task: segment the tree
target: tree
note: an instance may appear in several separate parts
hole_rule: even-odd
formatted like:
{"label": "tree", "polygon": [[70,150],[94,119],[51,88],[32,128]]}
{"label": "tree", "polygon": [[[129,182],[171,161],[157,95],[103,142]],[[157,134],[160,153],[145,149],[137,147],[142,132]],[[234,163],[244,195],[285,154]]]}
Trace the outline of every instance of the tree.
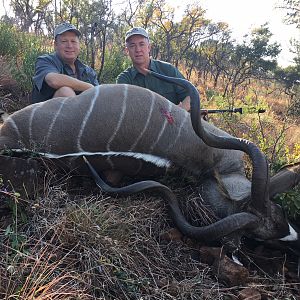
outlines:
{"label": "tree", "polygon": [[229,63],[223,62],[227,66],[223,68],[226,81],[224,92],[224,96],[234,94],[236,87],[242,84],[249,79],[264,79],[269,71],[275,70],[277,64],[276,59],[281,50],[279,43],[269,43],[272,35],[266,23],[259,28],[253,30],[250,36],[245,36],[243,43],[236,45],[234,50],[229,58]]}
{"label": "tree", "polygon": [[279,6],[279,8],[281,8],[285,10],[286,12],[286,20],[287,24],[296,24],[299,29],[300,27],[300,0],[282,0],[282,6]]}
{"label": "tree", "polygon": [[[290,97],[290,112],[292,115],[299,116],[300,114],[300,41],[295,39],[290,41],[291,45],[291,50],[295,55],[293,60],[295,64],[286,68],[278,68],[275,73],[275,78],[283,84],[285,89],[285,93]],[[300,0],[282,0],[282,4],[281,8],[286,11],[286,16],[285,20],[287,24],[295,24],[300,31]]]}
{"label": "tree", "polygon": [[21,30],[26,32],[33,31],[36,33],[42,33],[42,25],[47,13],[48,8],[52,1],[50,0],[40,0],[36,1],[32,0],[11,0],[11,5],[15,14],[15,21]]}

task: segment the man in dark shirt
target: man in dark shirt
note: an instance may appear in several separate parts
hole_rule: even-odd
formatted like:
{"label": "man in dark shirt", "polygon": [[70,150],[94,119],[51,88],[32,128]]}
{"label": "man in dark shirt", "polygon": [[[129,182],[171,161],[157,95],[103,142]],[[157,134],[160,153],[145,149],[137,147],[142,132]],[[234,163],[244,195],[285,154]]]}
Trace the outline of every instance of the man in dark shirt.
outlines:
{"label": "man in dark shirt", "polygon": [[151,47],[148,34],[144,28],[136,27],[128,31],[125,37],[126,51],[132,61],[133,65],[118,75],[116,83],[122,83],[135,85],[147,88],[165,97],[170,101],[188,111],[190,110],[190,98],[185,89],[175,84],[166,82],[153,76],[147,75],[145,69],[149,69],[155,72],[172,77],[184,78],[177,68],[168,63],[150,58],[150,53]]}
{"label": "man in dark shirt", "polygon": [[35,69],[35,73],[32,79],[33,81],[32,101],[33,103],[45,101],[51,98],[73,96],[97,85],[99,85],[96,72],[90,67],[82,63],[78,58],[80,50],[80,43],[79,38],[81,34],[72,24],[66,23],[62,23],[56,27],[54,34],[54,41],[55,53],[43,55],[37,58]]}

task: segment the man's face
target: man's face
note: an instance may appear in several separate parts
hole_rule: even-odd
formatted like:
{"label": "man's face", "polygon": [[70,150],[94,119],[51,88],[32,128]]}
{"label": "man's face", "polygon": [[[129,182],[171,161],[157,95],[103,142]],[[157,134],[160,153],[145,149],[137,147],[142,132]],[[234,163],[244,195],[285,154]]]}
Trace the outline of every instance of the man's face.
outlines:
{"label": "man's face", "polygon": [[146,67],[148,67],[149,61],[150,61],[150,57],[149,55],[151,47],[148,39],[141,35],[134,35],[128,39],[126,43],[126,49],[127,53],[130,57],[134,65],[142,65]]}
{"label": "man's face", "polygon": [[67,31],[62,34],[57,36],[54,45],[55,45],[55,49],[60,58],[65,62],[70,64],[74,63],[79,54],[80,50],[80,44],[78,36],[73,32],[71,31]]}

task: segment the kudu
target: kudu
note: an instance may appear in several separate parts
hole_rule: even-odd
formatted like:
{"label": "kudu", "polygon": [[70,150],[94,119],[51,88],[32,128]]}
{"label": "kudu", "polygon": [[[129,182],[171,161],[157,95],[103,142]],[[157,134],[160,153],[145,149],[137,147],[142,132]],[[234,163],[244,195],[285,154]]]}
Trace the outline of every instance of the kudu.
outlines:
{"label": "kudu", "polygon": [[[205,242],[216,240],[238,233],[239,237],[243,234],[262,240],[276,239],[289,240],[298,240],[298,234],[286,219],[280,207],[269,199],[297,185],[300,180],[300,168],[299,164],[286,168],[270,179],[267,159],[253,143],[246,140],[236,138],[205,121],[201,118],[199,93],[189,81],[154,75],[181,85],[188,89],[191,97],[191,114],[185,111],[159,95],[146,89],[130,85],[101,85],[74,97],[52,99],[45,102],[34,104],[16,112],[6,119],[0,130],[0,149],[29,149],[49,157],[67,161],[71,167],[79,167],[84,157],[99,186],[107,192],[129,194],[147,190],[159,191],[168,202],[173,222],[184,235]],[[114,188],[108,185],[98,176],[98,172],[109,170],[116,170],[131,176],[139,174],[146,176],[162,169],[171,169],[172,166],[183,167],[202,179],[201,186],[202,196],[220,218],[218,222],[202,227],[191,226],[181,212],[177,199],[169,188],[155,181],[146,180],[121,188]],[[253,165],[253,172],[251,181],[246,178],[243,162],[243,154],[248,153]]]}

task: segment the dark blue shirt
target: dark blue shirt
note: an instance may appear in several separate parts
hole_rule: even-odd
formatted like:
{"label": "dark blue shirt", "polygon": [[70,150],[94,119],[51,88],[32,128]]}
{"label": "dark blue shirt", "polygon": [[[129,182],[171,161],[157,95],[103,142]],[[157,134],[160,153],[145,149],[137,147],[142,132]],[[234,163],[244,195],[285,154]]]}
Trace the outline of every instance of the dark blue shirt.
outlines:
{"label": "dark blue shirt", "polygon": [[[76,71],[77,75],[75,74],[70,66],[62,61],[59,56],[55,53],[51,54],[46,54],[38,57],[36,62],[35,69],[35,73],[32,79],[33,83],[32,100],[33,103],[40,102],[47,100],[53,97],[56,90],[49,86],[44,79],[47,74],[51,72],[52,73],[64,74],[78,79],[85,82],[93,84],[94,86],[99,85],[96,72],[90,67],[84,64],[78,59],[75,62]],[[78,94],[81,92],[75,92]]]}

